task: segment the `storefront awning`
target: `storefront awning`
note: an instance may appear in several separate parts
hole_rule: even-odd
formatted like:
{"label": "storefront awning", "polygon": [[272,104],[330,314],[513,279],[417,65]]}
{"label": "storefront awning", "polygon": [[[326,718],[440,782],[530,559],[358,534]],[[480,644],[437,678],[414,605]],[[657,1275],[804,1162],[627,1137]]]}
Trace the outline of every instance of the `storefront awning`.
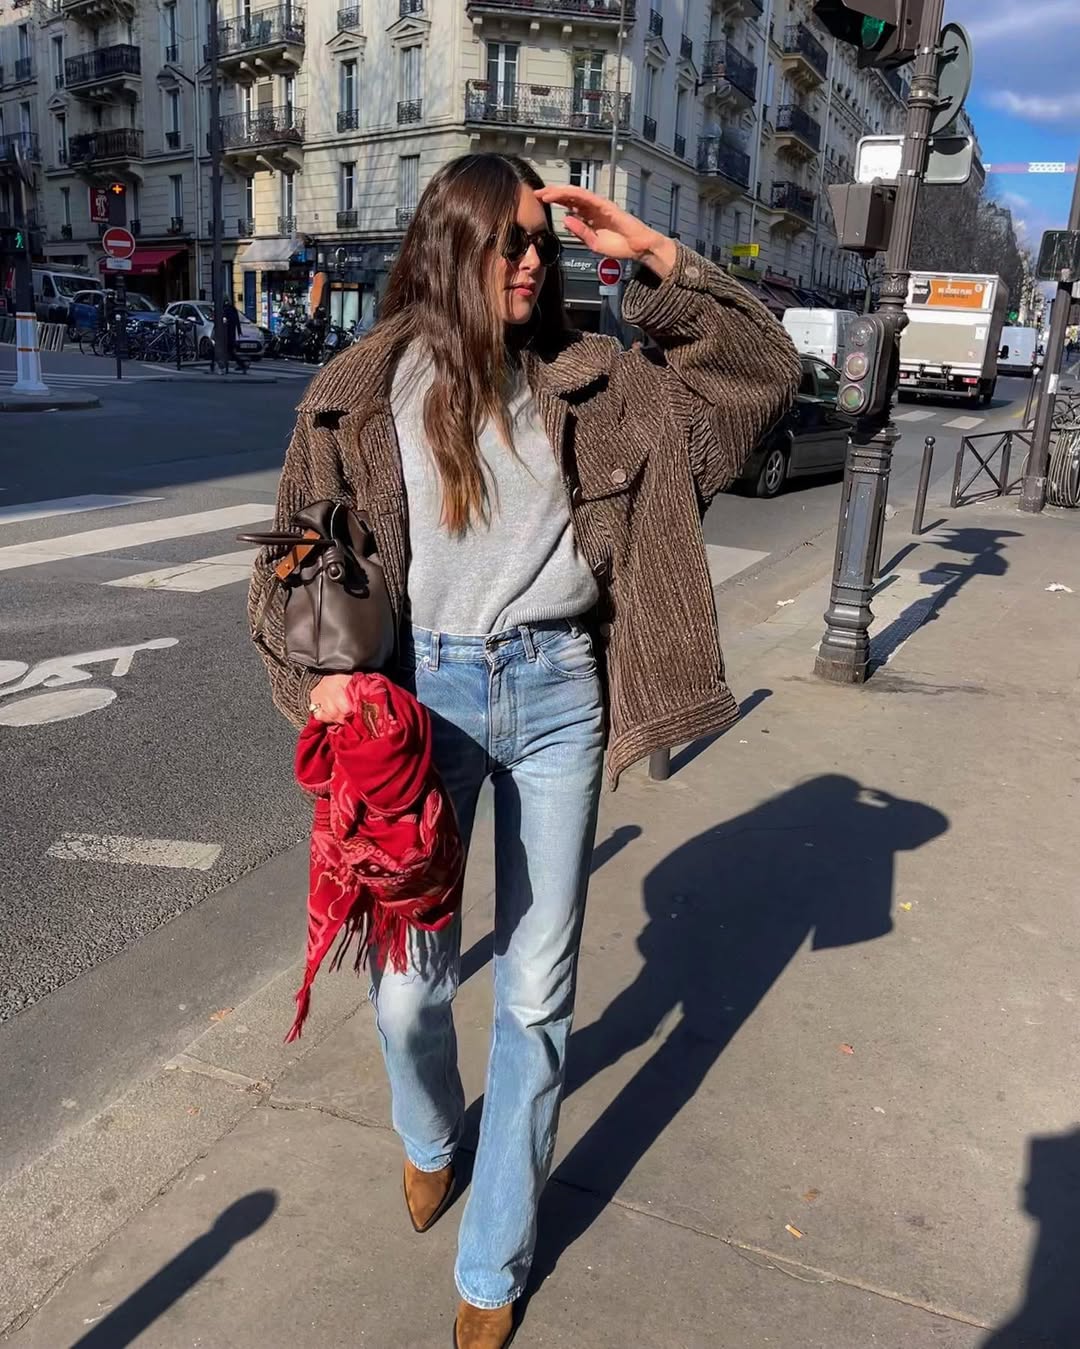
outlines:
{"label": "storefront awning", "polygon": [[[136,248],[130,259],[131,267],[114,273],[118,276],[137,275],[151,275],[157,273],[162,266],[187,251],[183,248]],[[106,271],[107,258],[102,258],[99,263],[100,270]]]}
{"label": "storefront awning", "polygon": [[288,270],[291,258],[305,247],[298,235],[291,238],[271,238],[255,239],[246,248],[242,256],[238,260],[242,270]]}

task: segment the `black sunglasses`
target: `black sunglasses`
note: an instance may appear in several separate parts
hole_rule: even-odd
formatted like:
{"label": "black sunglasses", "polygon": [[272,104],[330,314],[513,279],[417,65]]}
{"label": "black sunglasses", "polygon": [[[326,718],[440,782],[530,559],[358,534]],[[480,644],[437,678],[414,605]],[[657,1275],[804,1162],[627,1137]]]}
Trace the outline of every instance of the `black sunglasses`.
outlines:
{"label": "black sunglasses", "polygon": [[533,245],[536,249],[538,258],[542,266],[549,267],[557,263],[561,255],[562,247],[560,240],[551,230],[545,229],[531,234],[515,222],[511,226],[501,255],[510,263],[518,263]]}

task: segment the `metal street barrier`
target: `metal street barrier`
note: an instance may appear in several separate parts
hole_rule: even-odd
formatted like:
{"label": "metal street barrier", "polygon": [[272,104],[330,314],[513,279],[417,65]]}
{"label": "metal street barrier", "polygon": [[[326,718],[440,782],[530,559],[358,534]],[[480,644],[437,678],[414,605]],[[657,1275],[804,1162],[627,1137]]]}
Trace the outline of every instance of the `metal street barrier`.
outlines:
{"label": "metal street barrier", "polygon": [[[1023,475],[1011,481],[1009,475],[1014,447],[1030,452],[1033,434],[1032,430],[1009,430],[963,437],[956,458],[953,482],[949,507],[956,508],[972,500],[988,495],[1005,496],[1022,485]],[[988,477],[995,490],[966,495],[973,484],[984,476]],[[965,459],[969,453],[977,462],[977,467],[966,482],[962,482]],[[995,459],[999,465],[995,471]]]}

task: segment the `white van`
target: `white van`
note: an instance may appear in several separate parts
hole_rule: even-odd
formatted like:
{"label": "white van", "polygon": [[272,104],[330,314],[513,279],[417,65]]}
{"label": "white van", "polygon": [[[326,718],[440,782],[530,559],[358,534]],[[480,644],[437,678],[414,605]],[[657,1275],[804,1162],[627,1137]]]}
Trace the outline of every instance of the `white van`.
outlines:
{"label": "white van", "polygon": [[783,313],[782,324],[792,340],[798,352],[816,357],[834,367],[839,367],[849,326],[857,317],[856,311],[827,309],[789,308]]}
{"label": "white van", "polygon": [[66,323],[70,304],[75,295],[82,291],[105,288],[101,279],[84,273],[34,268],[32,272],[33,295],[36,315],[39,321]]}
{"label": "white van", "polygon": [[1039,336],[1035,328],[1017,326],[1004,326],[1001,334],[998,367],[999,373],[1032,377],[1035,368],[1039,344]]}

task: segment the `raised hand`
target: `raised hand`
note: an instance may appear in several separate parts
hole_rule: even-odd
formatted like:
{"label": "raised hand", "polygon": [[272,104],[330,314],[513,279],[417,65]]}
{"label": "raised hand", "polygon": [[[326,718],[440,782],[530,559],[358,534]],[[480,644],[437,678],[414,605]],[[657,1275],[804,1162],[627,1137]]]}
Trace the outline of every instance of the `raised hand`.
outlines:
{"label": "raised hand", "polygon": [[570,186],[549,186],[536,191],[537,198],[545,204],[563,206],[566,211],[566,229],[594,252],[620,259],[633,259],[643,263],[658,276],[665,277],[674,267],[677,252],[675,242],[641,221],[609,200],[582,188]]}

